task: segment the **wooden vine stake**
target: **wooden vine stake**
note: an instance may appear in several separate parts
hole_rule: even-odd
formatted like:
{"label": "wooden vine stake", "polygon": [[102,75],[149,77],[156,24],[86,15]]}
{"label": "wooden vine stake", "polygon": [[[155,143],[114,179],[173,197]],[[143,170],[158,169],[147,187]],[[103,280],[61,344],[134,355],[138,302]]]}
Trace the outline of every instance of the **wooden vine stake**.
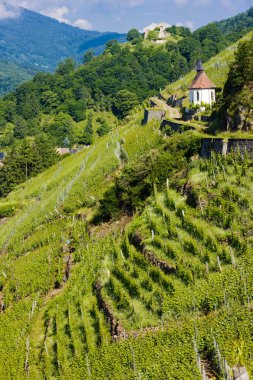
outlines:
{"label": "wooden vine stake", "polygon": [[88,355],[86,355],[86,363],[87,369],[89,380],[91,380],[91,374],[89,360]]}
{"label": "wooden vine stake", "polygon": [[220,272],[222,272],[222,269],[219,256],[217,256],[217,261]]}
{"label": "wooden vine stake", "polygon": [[26,354],[25,367],[25,371],[28,375],[29,367],[29,354],[30,346],[29,337],[27,337],[26,344]]}

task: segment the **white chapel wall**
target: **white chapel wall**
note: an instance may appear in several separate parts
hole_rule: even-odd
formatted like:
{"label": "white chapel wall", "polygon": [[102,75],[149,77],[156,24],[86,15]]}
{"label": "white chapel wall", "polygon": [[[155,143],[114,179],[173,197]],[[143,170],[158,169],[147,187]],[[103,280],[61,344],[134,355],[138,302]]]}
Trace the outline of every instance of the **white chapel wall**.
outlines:
{"label": "white chapel wall", "polygon": [[196,105],[199,104],[203,103],[213,105],[211,104],[215,102],[215,90],[213,89],[191,89],[189,95],[190,99],[190,103],[192,103]]}

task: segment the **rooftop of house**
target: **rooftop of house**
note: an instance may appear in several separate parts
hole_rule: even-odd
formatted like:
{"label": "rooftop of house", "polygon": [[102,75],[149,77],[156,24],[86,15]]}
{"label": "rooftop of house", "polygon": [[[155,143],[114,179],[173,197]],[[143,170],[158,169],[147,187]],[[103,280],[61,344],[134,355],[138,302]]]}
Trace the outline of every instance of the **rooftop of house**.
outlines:
{"label": "rooftop of house", "polygon": [[209,78],[205,72],[203,67],[201,59],[198,59],[196,66],[197,73],[193,81],[189,87],[188,89],[190,90],[193,89],[212,89],[216,88],[216,87]]}

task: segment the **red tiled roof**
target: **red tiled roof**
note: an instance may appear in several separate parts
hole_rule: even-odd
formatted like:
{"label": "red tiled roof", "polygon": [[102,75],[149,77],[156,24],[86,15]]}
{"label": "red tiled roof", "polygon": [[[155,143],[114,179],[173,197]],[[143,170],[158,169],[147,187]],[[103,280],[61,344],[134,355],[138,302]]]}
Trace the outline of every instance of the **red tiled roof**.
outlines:
{"label": "red tiled roof", "polygon": [[199,71],[195,77],[193,81],[189,87],[189,89],[207,89],[214,88],[216,87],[208,77],[204,71]]}

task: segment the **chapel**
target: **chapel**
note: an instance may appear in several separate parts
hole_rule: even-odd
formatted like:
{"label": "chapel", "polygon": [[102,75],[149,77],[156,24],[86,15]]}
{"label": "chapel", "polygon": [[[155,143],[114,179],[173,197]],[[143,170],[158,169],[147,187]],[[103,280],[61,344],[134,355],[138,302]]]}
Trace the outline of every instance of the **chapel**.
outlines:
{"label": "chapel", "polygon": [[211,106],[215,101],[215,89],[216,87],[209,78],[205,72],[203,66],[201,59],[198,59],[197,62],[196,67],[197,73],[193,81],[189,87],[189,97],[190,103],[194,104],[195,105],[207,104]]}

